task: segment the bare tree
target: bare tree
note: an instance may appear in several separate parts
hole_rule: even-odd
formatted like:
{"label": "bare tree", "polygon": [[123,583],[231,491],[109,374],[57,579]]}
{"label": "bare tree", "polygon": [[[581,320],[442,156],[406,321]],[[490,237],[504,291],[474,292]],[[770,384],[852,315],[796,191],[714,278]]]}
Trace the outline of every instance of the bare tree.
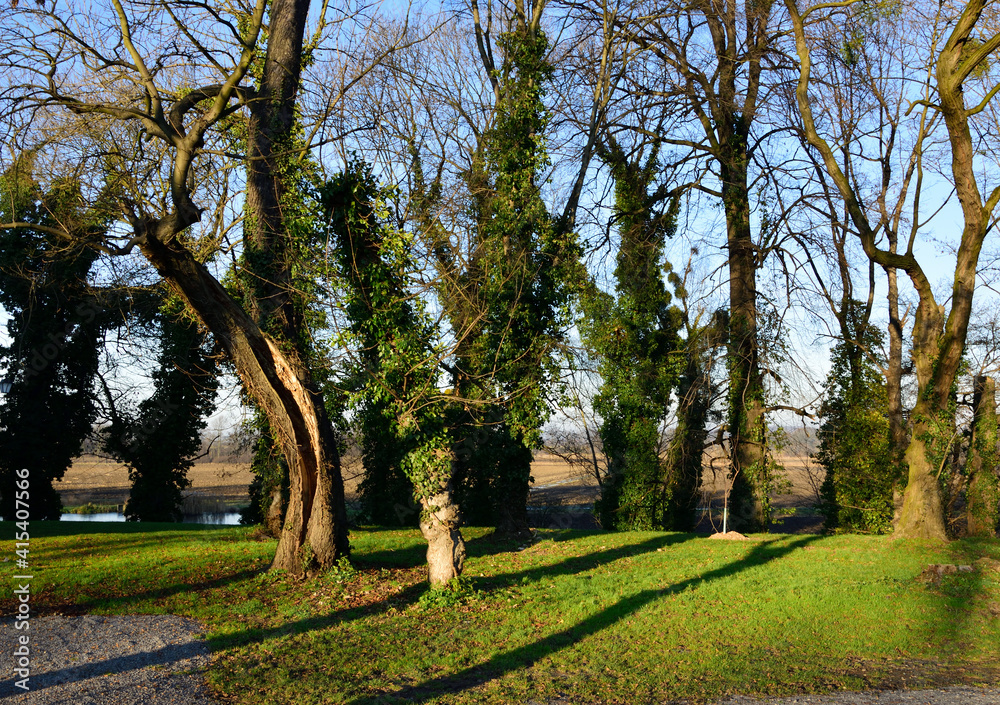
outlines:
{"label": "bare tree", "polygon": [[726,252],[728,260],[730,401],[728,430],[732,480],[734,484],[734,526],[764,530],[768,524],[771,463],[767,448],[766,405],[759,339],[759,299],[757,275],[768,251],[751,218],[755,176],[752,171],[755,151],[763,145],[757,129],[768,87],[765,76],[770,54],[774,53],[773,1],[740,3],[733,0],[697,0],[691,3],[670,3],[666,6],[632,2],[618,16],[619,29],[645,50],[645,60],[634,60],[628,89],[671,118],[672,128],[661,134],[658,123],[632,122],[630,127],[678,150],[677,165],[689,165],[691,188],[721,201],[725,216]]}

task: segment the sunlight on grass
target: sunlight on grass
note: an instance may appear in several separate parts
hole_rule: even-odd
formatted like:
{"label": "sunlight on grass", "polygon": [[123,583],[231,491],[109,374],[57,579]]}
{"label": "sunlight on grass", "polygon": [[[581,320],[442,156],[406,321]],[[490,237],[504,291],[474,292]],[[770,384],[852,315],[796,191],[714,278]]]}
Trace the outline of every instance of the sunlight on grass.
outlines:
{"label": "sunlight on grass", "polygon": [[[423,541],[417,531],[359,531],[352,534],[354,560],[311,582],[265,572],[276,545],[244,528],[149,525],[143,533],[117,525],[39,525],[32,546],[36,590],[33,607],[72,613],[176,613],[205,622],[216,657],[208,679],[222,693],[238,693],[240,702],[283,703],[506,702],[567,696],[572,702],[655,702],[684,697],[695,703],[733,693],[782,694],[871,687],[888,682],[986,682],[997,677],[1000,542],[962,541],[941,547],[859,536],[758,536],[747,542],[710,541],[695,535],[656,533],[540,532],[535,544],[520,552],[500,552],[481,529],[469,529],[468,586],[460,602],[424,600]],[[975,564],[977,569],[930,584],[916,578],[931,563]]]}

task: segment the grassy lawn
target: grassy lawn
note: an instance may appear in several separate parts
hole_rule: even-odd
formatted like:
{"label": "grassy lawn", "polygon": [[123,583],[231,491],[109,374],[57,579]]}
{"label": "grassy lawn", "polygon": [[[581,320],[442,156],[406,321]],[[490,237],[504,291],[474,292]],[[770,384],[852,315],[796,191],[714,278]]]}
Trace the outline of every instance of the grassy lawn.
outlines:
{"label": "grassy lawn", "polygon": [[[759,535],[746,542],[717,541],[690,534],[541,531],[535,544],[521,551],[501,552],[480,529],[465,530],[469,546],[466,589],[434,600],[424,596],[423,543],[417,531],[362,530],[352,534],[354,562],[306,583],[265,572],[276,542],[256,539],[249,529],[157,524],[78,524],[32,523],[33,609],[74,614],[174,613],[203,621],[215,659],[208,678],[215,689],[241,703],[474,703],[545,702],[562,696],[575,703],[660,703],[682,698],[701,703],[729,694],[788,694],[885,686],[1000,683],[1000,542],[965,540],[939,547],[858,536]],[[931,563],[970,564],[976,569],[928,582],[918,576]],[[3,557],[15,557],[12,541],[0,541]],[[3,614],[12,614],[13,600],[2,595]],[[10,523],[1,525],[3,539],[13,536]],[[8,577],[16,573],[13,560],[3,565]]]}

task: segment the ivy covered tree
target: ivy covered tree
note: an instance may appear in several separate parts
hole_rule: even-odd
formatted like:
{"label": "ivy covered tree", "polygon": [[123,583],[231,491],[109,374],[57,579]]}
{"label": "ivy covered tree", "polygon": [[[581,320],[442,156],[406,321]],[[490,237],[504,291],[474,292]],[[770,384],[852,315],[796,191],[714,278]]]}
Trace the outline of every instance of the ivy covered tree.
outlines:
{"label": "ivy covered tree", "polygon": [[543,101],[552,70],[547,57],[549,42],[540,25],[540,11],[529,17],[519,5],[510,31],[499,37],[503,60],[498,70],[488,64],[497,100],[493,125],[483,139],[483,154],[468,176],[474,197],[473,215],[476,231],[475,297],[481,314],[466,362],[470,368],[461,373],[487,402],[478,413],[479,447],[477,473],[488,473],[498,537],[522,539],[530,534],[526,509],[534,450],[542,446],[541,430],[550,413],[544,396],[556,377],[552,353],[566,323],[570,288],[578,263],[579,249],[570,228],[551,217],[541,195],[541,181],[549,163],[546,141],[550,115]]}
{"label": "ivy covered tree", "polygon": [[713,388],[712,379],[713,351],[725,338],[720,334],[719,317],[717,313],[706,325],[688,321],[683,346],[684,363],[676,386],[676,425],[668,445],[664,466],[664,485],[669,491],[669,502],[665,505],[662,520],[662,529],[688,532],[693,531],[698,523],[697,508],[700,498],[704,455],[708,434],[707,425],[712,414]]}
{"label": "ivy covered tree", "polygon": [[461,516],[454,498],[455,457],[446,400],[437,388],[439,354],[432,348],[433,325],[407,287],[414,268],[409,235],[385,224],[384,197],[365,163],[354,162],[322,188],[321,198],[327,215],[339,278],[346,284],[344,303],[353,341],[358,349],[358,368],[365,381],[356,399],[362,434],[377,434],[377,442],[398,448],[400,468],[411,483],[420,506],[420,529],[428,544],[427,556],[430,584],[438,587],[461,574],[466,547],[460,531]]}
{"label": "ivy covered tree", "polygon": [[974,380],[973,410],[974,414],[970,446],[965,471],[967,478],[966,501],[967,534],[992,538],[1000,528],[1000,460],[998,450],[998,426],[996,406],[996,385],[993,377],[977,376]]}
{"label": "ivy covered tree", "polygon": [[838,341],[831,353],[831,369],[825,384],[825,397],[820,409],[821,424],[818,435],[820,443],[817,459],[827,472],[821,488],[821,509],[827,530],[872,533],[887,533],[891,531],[894,511],[893,490],[903,475],[890,443],[887,393],[885,379],[879,367],[884,364],[880,351],[884,335],[864,319],[864,305],[853,301],[847,309],[845,330],[851,333],[849,338]]}
{"label": "ivy covered tree", "polygon": [[404,453],[399,443],[395,442],[395,419],[392,405],[372,399],[358,419],[361,431],[359,442],[364,475],[358,486],[358,495],[364,519],[380,526],[415,526],[419,520],[419,507],[415,501],[413,485],[403,469]]}
{"label": "ivy covered tree", "polygon": [[152,372],[153,393],[133,410],[111,407],[112,423],[104,432],[102,442],[104,450],[128,467],[131,486],[124,512],[128,521],[180,521],[182,517],[183,492],[190,484],[187,474],[201,448],[203,431],[214,408],[218,382],[218,359],[211,349],[210,336],[186,315],[179,301],[175,298],[166,300],[159,313],[160,350],[156,369]]}
{"label": "ivy covered tree", "polygon": [[[53,482],[60,480],[81,449],[97,415],[93,384],[98,368],[101,334],[118,317],[102,304],[97,293],[88,283],[88,275],[99,253],[90,245],[106,232],[108,219],[100,204],[85,206],[78,179],[61,179],[44,191],[32,176],[32,156],[25,155],[0,177],[0,222],[19,225],[0,230],[0,303],[10,316],[8,330],[12,344],[0,350],[6,377],[12,381],[12,388],[0,401],[0,511],[8,519],[15,517],[15,474],[20,468],[30,471],[30,518],[59,520],[62,506]],[[63,230],[72,233],[72,238],[62,237]]]}
{"label": "ivy covered tree", "polygon": [[[615,296],[593,288],[584,299],[588,315],[583,334],[599,360],[602,386],[593,406],[602,419],[600,433],[608,465],[596,511],[604,528],[642,530],[673,528],[676,481],[685,475],[679,460],[668,467],[662,456],[661,427],[669,412],[672,391],[677,387],[681,365],[679,330],[682,324],[682,312],[673,305],[663,279],[668,273],[679,283],[663,258],[664,242],[676,231],[676,199],[660,210],[648,190],[659,169],[657,148],[644,158],[628,159],[613,139],[603,155],[614,180],[616,200],[614,214],[620,238],[615,271]],[[694,371],[688,387],[693,391]],[[689,402],[701,401],[696,395]]]}

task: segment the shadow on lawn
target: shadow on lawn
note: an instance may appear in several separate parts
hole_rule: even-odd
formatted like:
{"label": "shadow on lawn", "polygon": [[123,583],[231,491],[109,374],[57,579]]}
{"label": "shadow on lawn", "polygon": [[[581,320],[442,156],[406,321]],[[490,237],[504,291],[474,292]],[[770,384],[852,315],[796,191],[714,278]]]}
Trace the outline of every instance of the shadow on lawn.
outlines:
{"label": "shadow on lawn", "polygon": [[[352,561],[360,565],[375,567],[411,568],[426,566],[426,556],[427,544],[422,540],[415,543],[411,542],[412,532],[404,535],[408,545],[402,545],[392,548],[365,552],[362,556],[352,556]],[[498,539],[483,527],[463,527],[462,532],[465,536],[466,558],[475,558],[519,551],[523,546],[512,540]],[[605,533],[601,531],[571,530],[546,534],[544,538],[555,541],[572,540],[591,535]],[[399,532],[399,529],[384,529],[365,527],[365,533],[390,532]],[[470,530],[476,534],[470,537]]]}
{"label": "shadow on lawn", "polygon": [[[807,536],[776,547],[777,539],[757,543],[744,558],[680,582],[664,589],[646,590],[627,598],[573,626],[539,640],[494,656],[487,661],[450,675],[434,678],[417,685],[404,688],[393,693],[375,696],[362,696],[351,701],[351,705],[371,705],[395,701],[411,703],[422,703],[441,696],[475,688],[513,671],[529,667],[534,663],[579,641],[612,626],[660,597],[695,587],[706,581],[728,577],[750,568],[778,559],[822,537]],[[642,552],[634,549],[641,547],[651,550],[661,546],[680,542],[669,536],[616,550],[621,557]],[[564,562],[574,566],[575,570],[564,570],[564,564],[555,567],[558,573],[570,573],[579,570],[589,570],[604,563],[591,555]],[[552,568],[524,571],[528,574],[552,575]],[[681,540],[686,540],[692,535],[682,536]]]}
{"label": "shadow on lawn", "polygon": [[[108,589],[105,585],[97,586],[98,593],[83,595],[79,593],[66,602],[45,592],[32,596],[33,613],[40,615],[54,613],[73,616],[90,614],[96,609],[118,609],[124,606],[133,605],[143,600],[161,599],[180,594],[194,593],[220,588],[251,579],[267,571],[265,568],[244,570],[206,580],[195,582],[178,582],[168,586],[149,589],[144,591],[112,596],[108,596]],[[0,600],[0,608],[7,613],[12,613],[10,606],[15,603],[11,600]]]}
{"label": "shadow on lawn", "polygon": [[[208,639],[212,651],[234,647],[260,643],[293,633],[301,633],[326,628],[387,611],[391,607],[413,604],[428,588],[426,581],[421,581],[379,602],[341,610],[328,615],[308,618],[269,629],[251,629]],[[621,559],[648,553],[699,537],[694,534],[669,534],[654,537],[642,543],[607,549],[567,559],[553,565],[544,565],[486,579],[480,578],[475,580],[476,588],[489,589],[510,586],[526,580],[532,581],[540,578],[581,573],[609,564]],[[477,553],[472,555],[488,555],[496,552],[487,549],[492,545],[488,540],[478,542],[473,539]],[[384,564],[385,556],[381,555],[377,565]],[[367,564],[368,560],[361,560],[359,564]]]}
{"label": "shadow on lawn", "polygon": [[[31,538],[48,538],[77,536],[89,534],[147,534],[161,532],[210,532],[232,530],[233,526],[227,526],[208,524],[192,524],[177,522],[84,522],[62,521],[31,521]],[[13,540],[16,524],[12,521],[0,521],[0,540]]]}

